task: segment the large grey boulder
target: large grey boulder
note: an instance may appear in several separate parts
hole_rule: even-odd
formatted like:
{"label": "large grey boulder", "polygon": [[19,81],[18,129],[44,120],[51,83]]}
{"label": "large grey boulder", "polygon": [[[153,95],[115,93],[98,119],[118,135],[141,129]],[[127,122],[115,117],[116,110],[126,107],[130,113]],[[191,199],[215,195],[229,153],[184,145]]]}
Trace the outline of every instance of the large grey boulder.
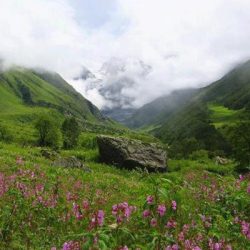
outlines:
{"label": "large grey boulder", "polygon": [[158,144],[152,143],[145,143],[141,141],[118,137],[104,136],[97,136],[97,143],[99,148],[100,156],[101,161],[105,163],[110,164],[129,169],[139,168],[146,169],[150,172],[165,172],[167,169],[166,154],[165,150],[161,148]]}

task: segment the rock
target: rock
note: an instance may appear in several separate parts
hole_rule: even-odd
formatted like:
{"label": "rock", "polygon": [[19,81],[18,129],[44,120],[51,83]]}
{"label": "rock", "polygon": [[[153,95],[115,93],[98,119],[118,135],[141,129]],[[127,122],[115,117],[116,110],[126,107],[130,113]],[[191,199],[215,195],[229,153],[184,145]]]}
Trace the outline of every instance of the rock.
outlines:
{"label": "rock", "polygon": [[101,161],[105,163],[110,164],[129,169],[133,169],[137,168],[146,169],[150,172],[164,172],[167,170],[166,153],[158,144],[152,143],[145,143],[141,141],[123,138],[119,138],[108,136],[97,136],[97,143],[99,148],[100,156]]}
{"label": "rock", "polygon": [[69,168],[79,168],[85,171],[86,172],[91,172],[91,169],[85,166],[80,160],[73,156],[69,157],[61,157],[54,161],[52,165],[55,166]]}
{"label": "rock", "polygon": [[55,151],[50,150],[46,149],[43,149],[39,152],[41,152],[41,155],[47,159],[53,160],[57,158],[58,158],[58,153]]}
{"label": "rock", "polygon": [[217,165],[226,165],[230,163],[230,160],[227,159],[219,156],[216,156],[215,161]]}

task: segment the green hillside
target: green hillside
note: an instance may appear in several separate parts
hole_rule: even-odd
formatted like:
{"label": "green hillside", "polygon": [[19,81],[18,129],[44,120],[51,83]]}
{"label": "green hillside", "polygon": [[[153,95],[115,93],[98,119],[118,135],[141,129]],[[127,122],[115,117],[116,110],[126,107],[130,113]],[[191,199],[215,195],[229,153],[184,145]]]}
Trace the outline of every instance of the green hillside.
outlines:
{"label": "green hillside", "polygon": [[210,101],[219,103],[231,109],[237,110],[244,108],[250,109],[250,60],[245,63],[239,65],[219,80],[213,83],[206,88],[202,89],[200,98],[206,102]]}
{"label": "green hillside", "polygon": [[161,123],[161,127],[154,129],[153,133],[162,140],[176,147],[180,147],[180,145],[188,145],[187,141],[191,138],[197,142],[197,148],[203,148],[212,151],[220,150],[226,152],[230,152],[230,145],[225,135],[225,130],[235,125],[240,121],[244,121],[248,120],[250,103],[250,61],[240,65],[231,71],[219,80],[204,88],[199,89],[191,99],[184,105],[181,108],[177,109],[169,115],[165,117],[165,121]]}
{"label": "green hillside", "polygon": [[65,81],[58,74],[49,72],[39,73],[38,72],[24,69],[15,69],[0,74],[1,92],[1,99],[0,103],[2,108],[1,112],[11,112],[25,105],[40,107],[47,107],[56,109],[61,112],[67,112],[88,120],[99,120],[102,118],[97,108],[78,93]]}
{"label": "green hillside", "polygon": [[233,110],[221,105],[215,104],[208,104],[208,108],[210,112],[210,117],[212,121],[212,123],[216,128],[220,128],[224,126],[232,126],[236,124],[241,118],[241,114],[245,113],[244,112],[243,110]]}
{"label": "green hillside", "polygon": [[98,123],[105,121],[98,109],[90,102],[77,92],[58,74],[49,72],[37,72],[37,71],[20,68],[15,68],[0,74],[0,122],[6,125],[16,137],[26,137],[26,134],[32,134],[33,122],[39,114],[51,112],[56,119],[60,119],[66,115],[72,115],[83,121]]}
{"label": "green hillside", "polygon": [[165,121],[168,117],[186,104],[194,95],[198,91],[195,89],[184,89],[182,90],[178,90],[173,92],[168,95],[159,98],[145,105],[134,112],[134,114],[125,121],[126,125],[132,128],[139,128],[144,127],[148,128],[157,126]]}

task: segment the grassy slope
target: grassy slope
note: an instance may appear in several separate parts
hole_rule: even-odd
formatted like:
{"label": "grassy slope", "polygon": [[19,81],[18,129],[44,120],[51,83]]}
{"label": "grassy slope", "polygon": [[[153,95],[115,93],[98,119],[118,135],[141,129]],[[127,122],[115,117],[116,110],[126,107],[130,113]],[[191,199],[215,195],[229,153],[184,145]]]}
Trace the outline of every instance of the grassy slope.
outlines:
{"label": "grassy slope", "polygon": [[[235,249],[246,249],[247,240],[240,232],[240,227],[233,224],[233,211],[237,207],[240,218],[248,220],[250,215],[247,209],[247,197],[246,188],[247,182],[241,185],[242,189],[234,189],[236,180],[232,174],[233,165],[219,166],[211,161],[170,161],[169,173],[161,174],[149,174],[132,171],[121,170],[114,167],[98,163],[98,152],[95,145],[91,142],[93,138],[86,135],[82,142],[82,146],[74,150],[61,152],[62,156],[75,156],[81,159],[85,159],[85,165],[92,170],[87,172],[77,169],[70,169],[51,166],[51,161],[42,157],[39,148],[22,147],[12,144],[6,144],[0,143],[0,177],[12,175],[16,173],[19,183],[24,183],[28,190],[42,183],[45,185],[45,193],[40,193],[40,197],[48,198],[52,195],[55,189],[59,191],[59,198],[56,206],[49,208],[40,204],[34,205],[35,195],[25,199],[17,189],[13,188],[2,196],[0,202],[1,217],[0,224],[0,230],[4,230],[4,234],[0,234],[0,248],[7,249],[49,249],[55,245],[60,250],[64,242],[72,240],[81,241],[83,235],[89,240],[92,248],[94,235],[100,235],[100,245],[95,249],[117,249],[125,245],[132,249],[139,247],[143,250],[162,249],[168,245],[178,241],[178,235],[183,225],[195,221],[198,225],[189,234],[190,240],[195,238],[199,234],[203,235],[203,241],[196,243],[203,249],[207,249],[208,238],[214,238],[215,242],[225,239],[227,244],[232,244]],[[152,227],[146,219],[142,219],[142,212],[146,207],[145,200],[147,195],[159,195],[157,203],[168,205],[167,216],[177,221],[177,227],[173,232],[173,236],[166,236],[165,218],[158,218],[158,223],[163,223],[162,226]],[[111,228],[116,225],[115,219],[111,212],[112,205],[125,201],[136,206],[137,210],[127,223],[122,223],[117,230]],[[100,209],[105,211],[105,223],[103,227],[88,230],[88,225],[91,214]],[[84,215],[83,221],[75,219],[72,209],[75,201],[82,208],[82,200],[88,200],[90,204],[90,215]],[[201,214],[212,217],[212,228],[206,228],[202,225]],[[177,213],[171,213],[171,200],[176,200],[178,208]],[[16,156],[23,157],[24,165],[15,164]],[[71,218],[67,221],[61,220],[68,210]],[[76,196],[73,200],[66,200],[66,196],[70,193]],[[206,187],[208,194],[199,192]],[[16,211],[10,216],[13,204]],[[32,223],[27,222],[32,215]],[[220,199],[216,199],[219,191]],[[20,175],[20,169],[25,171]],[[34,177],[29,176],[34,171]],[[90,249],[88,246],[81,249]],[[218,173],[226,176],[220,177]],[[227,198],[227,204],[223,201]],[[152,205],[150,209],[155,209]],[[157,239],[161,239],[159,244]],[[24,226],[21,222],[25,222]]]}
{"label": "grassy slope", "polygon": [[[92,171],[86,173],[80,169],[70,169],[52,166],[52,162],[41,156],[40,148],[30,147],[21,147],[20,145],[0,143],[0,183],[5,175],[18,175],[18,181],[33,189],[35,185],[43,183],[45,187],[45,194],[41,194],[45,199],[57,191],[59,195],[58,204],[52,208],[31,202],[38,197],[23,198],[22,192],[18,191],[15,186],[2,196],[0,200],[0,248],[7,249],[50,249],[53,245],[60,249],[65,241],[80,240],[84,237],[89,238],[92,245],[94,235],[102,236],[103,244],[93,247],[97,249],[118,249],[126,244],[131,249],[163,249],[168,245],[178,241],[178,235],[183,225],[195,220],[198,226],[189,236],[195,238],[200,232],[205,239],[203,243],[199,243],[203,249],[207,249],[207,237],[214,237],[215,242],[225,238],[226,242],[232,244],[237,249],[243,249],[247,242],[238,225],[233,225],[233,212],[237,206],[241,219],[249,220],[249,212],[247,206],[246,181],[238,191],[234,187],[236,181],[233,175],[233,164],[218,166],[212,160],[200,161],[169,161],[169,168],[170,172],[165,174],[150,174],[121,170],[98,162],[99,156],[95,141],[96,133],[85,133],[81,135],[79,142],[79,148],[69,151],[61,151],[61,156],[74,156],[85,161],[85,165]],[[33,133],[32,122],[39,112],[49,112],[49,107],[29,106],[24,104],[16,87],[12,73],[1,80],[0,91],[0,104],[3,108],[0,112],[0,119],[12,127],[12,131],[26,137]],[[149,222],[142,219],[141,215],[146,206],[145,201],[146,195],[159,193],[159,204],[164,203],[169,207],[172,199],[178,202],[178,212],[168,215],[177,221],[177,227],[172,236],[166,236],[166,221],[162,221],[162,225],[155,228],[151,227]],[[112,205],[124,201],[137,206],[137,210],[128,222],[123,224],[116,230],[112,229],[111,225],[116,225],[114,217],[110,212]],[[31,91],[35,102],[42,99],[55,105],[65,105],[60,98],[52,98],[55,93],[62,95],[61,90],[49,84],[39,77],[38,81],[41,85]],[[100,124],[95,124],[97,133],[111,133],[118,135],[150,141],[155,139],[145,135],[118,128],[114,131],[108,127],[106,132]],[[81,207],[84,199],[90,200],[91,206],[90,215],[84,217],[83,221],[76,220],[72,212],[73,202],[77,202]],[[92,230],[88,228],[89,218],[99,209],[105,210],[105,223],[103,227]],[[213,226],[209,229],[203,227],[200,217],[201,213],[213,218]],[[34,80],[37,76],[24,77],[21,72],[17,77],[31,88],[30,84],[30,77]],[[69,191],[78,198],[74,201],[65,199]],[[64,221],[62,216],[68,211],[72,214],[70,220]],[[18,165],[15,159],[19,156],[23,158],[24,164]],[[223,110],[222,114],[227,113],[220,107],[209,106],[213,111]],[[201,188],[207,188],[209,196],[200,192]],[[211,194],[216,198],[219,192],[219,200],[211,201]],[[29,176],[30,170],[35,172],[35,178]],[[21,170],[27,170],[23,176],[19,176]],[[14,86],[7,85],[6,78],[11,82]],[[160,248],[152,244],[161,244]],[[59,120],[62,115],[57,112]],[[75,187],[81,182],[80,188]],[[64,97],[70,101],[71,97]]]}
{"label": "grassy slope", "polygon": [[[30,141],[34,137],[33,122],[40,113],[52,112],[52,114],[58,121],[62,120],[65,114],[72,114],[84,122],[100,124],[105,122],[97,108],[78,93],[57,74],[45,72],[41,73],[37,73],[34,71],[18,68],[0,74],[0,122],[5,124],[9,129],[11,133],[19,141],[25,140],[28,138]],[[28,90],[31,100],[30,104],[25,102],[21,89],[24,85],[27,91]]]}
{"label": "grassy slope", "polygon": [[216,128],[220,128],[223,126],[232,126],[236,124],[239,120],[243,111],[241,110],[233,110],[221,105],[215,104],[208,104],[208,108],[211,113],[210,116],[211,119],[213,124]]}
{"label": "grassy slope", "polygon": [[[7,100],[7,107],[11,108],[15,110],[15,103],[19,106],[23,104],[22,95],[20,92],[20,85],[24,86],[29,89],[32,100],[33,103],[38,106],[46,105],[46,104],[56,108],[63,108],[65,112],[69,112],[87,119],[90,120],[96,120],[100,117],[97,116],[98,112],[94,113],[90,109],[89,103],[58,75],[54,73],[43,73],[44,79],[37,73],[33,71],[22,69],[15,69],[1,74],[0,77],[2,87],[5,88],[5,92],[3,93],[2,104]],[[96,109],[93,104],[91,109]]]}
{"label": "grassy slope", "polygon": [[125,121],[125,124],[133,128],[145,128],[149,127],[149,130],[152,130],[152,127],[156,127],[163,123],[170,116],[186,104],[194,95],[198,91],[194,89],[184,89],[182,90],[175,91],[167,95],[159,98],[145,105],[139,109],[130,117]]}
{"label": "grassy slope", "polygon": [[[154,133],[163,140],[171,143],[189,137],[194,137],[203,143],[207,144],[209,149],[214,144],[219,145],[216,147],[221,147],[220,142],[222,140],[222,136],[219,131],[215,130],[214,127],[219,128],[223,125],[233,125],[243,117],[245,112],[248,112],[250,104],[250,60],[244,64],[240,65],[218,81],[204,88],[200,89],[187,105],[178,110],[169,116],[165,123],[162,124],[161,128],[154,130]],[[205,135],[210,141],[204,141]],[[209,139],[213,138],[213,142]]]}
{"label": "grassy slope", "polygon": [[[14,84],[13,89],[6,81],[6,76],[1,75],[0,80],[0,97],[1,95],[0,102],[0,121],[8,127],[12,135],[21,140],[26,137],[33,137],[33,131],[31,123],[39,113],[49,112],[47,108],[39,107],[32,107],[24,105],[22,100],[18,94]],[[11,77],[7,75],[7,79],[11,81]]]}
{"label": "grassy slope", "polygon": [[[34,144],[37,136],[34,126],[34,122],[40,113],[50,113],[59,124],[63,121],[65,115],[71,114],[78,118],[84,131],[91,131],[95,133],[122,135],[129,137],[141,139],[147,141],[154,141],[155,139],[145,134],[133,132],[121,125],[111,120],[104,118],[96,107],[78,93],[56,73],[40,72],[17,68],[0,74],[0,122],[8,127],[10,133],[14,136],[14,140],[23,144]],[[20,86],[24,86],[29,90],[30,94],[31,103],[26,103],[20,90]]]}

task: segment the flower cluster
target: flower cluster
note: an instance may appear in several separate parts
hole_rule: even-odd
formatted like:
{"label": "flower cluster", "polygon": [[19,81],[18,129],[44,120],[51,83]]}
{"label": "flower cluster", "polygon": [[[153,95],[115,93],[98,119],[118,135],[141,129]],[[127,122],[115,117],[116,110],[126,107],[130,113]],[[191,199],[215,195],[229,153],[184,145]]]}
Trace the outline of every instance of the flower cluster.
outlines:
{"label": "flower cluster", "polygon": [[121,202],[123,203],[116,204],[112,206],[112,213],[116,218],[116,222],[119,224],[125,221],[128,221],[132,213],[132,212],[136,211],[136,207],[135,206],[131,206],[126,202]]}
{"label": "flower cluster", "polygon": [[179,250],[180,249],[178,245],[176,244],[172,245],[170,245],[165,248],[165,250]]}
{"label": "flower cluster", "polygon": [[241,231],[243,235],[245,235],[250,241],[250,223],[245,222],[247,221],[242,221],[241,224]]}
{"label": "flower cluster", "polygon": [[102,226],[104,223],[105,214],[103,210],[98,210],[97,212],[92,215],[91,223],[90,224],[90,228],[92,229],[99,226]]}
{"label": "flower cluster", "polygon": [[[156,227],[159,219],[165,216],[167,211],[167,206],[164,204],[155,204],[155,200],[154,196],[150,195],[146,197],[146,204],[149,207],[142,212],[142,217],[145,219],[149,218],[150,220],[150,224],[152,227]],[[172,228],[176,227],[176,222],[172,219],[171,219],[167,222],[166,227],[168,228]],[[177,210],[177,202],[173,200],[174,201],[171,201],[170,209],[169,210],[174,212],[175,211]],[[158,219],[156,218],[159,217]]]}
{"label": "flower cluster", "polygon": [[225,240],[220,240],[219,242],[215,241],[214,240],[210,238],[209,241],[208,246],[209,244],[209,249],[212,250],[232,250],[232,249],[231,245],[227,244],[225,244]]}
{"label": "flower cluster", "polygon": [[[77,176],[64,177],[59,175],[51,176],[49,171],[45,174],[38,166],[26,168],[23,158],[16,158],[15,170],[0,172],[0,203],[2,228],[0,232],[1,239],[7,247],[12,238],[17,241],[21,239],[18,244],[41,249],[64,250],[97,249],[117,249],[124,250],[133,249],[140,250],[139,246],[144,245],[150,249],[181,250],[199,250],[203,249],[214,250],[222,250],[243,249],[250,239],[250,227],[248,205],[250,191],[249,176],[241,176],[236,179],[232,177],[230,184],[225,181],[207,173],[203,174],[188,173],[185,181],[177,186],[167,194],[155,190],[154,195],[145,196],[145,200],[140,205],[140,200],[135,201],[138,208],[125,201],[117,204],[117,197],[112,195],[113,190],[108,186],[102,190],[97,186],[82,180]],[[134,200],[133,195],[129,198],[127,194],[120,200]],[[214,235],[216,231],[221,232],[220,236]],[[0,248],[6,249],[0,241]],[[37,237],[36,242],[34,244],[32,239]],[[227,211],[227,217],[221,211]],[[10,236],[5,232],[9,232]]]}
{"label": "flower cluster", "polygon": [[235,217],[234,219],[234,223],[239,224],[241,229],[241,233],[249,240],[250,240],[250,223],[245,221],[246,220],[240,220],[239,217]]}
{"label": "flower cluster", "polygon": [[65,242],[63,245],[63,246],[62,250],[80,250],[80,247],[79,242],[69,241],[70,242]]}

